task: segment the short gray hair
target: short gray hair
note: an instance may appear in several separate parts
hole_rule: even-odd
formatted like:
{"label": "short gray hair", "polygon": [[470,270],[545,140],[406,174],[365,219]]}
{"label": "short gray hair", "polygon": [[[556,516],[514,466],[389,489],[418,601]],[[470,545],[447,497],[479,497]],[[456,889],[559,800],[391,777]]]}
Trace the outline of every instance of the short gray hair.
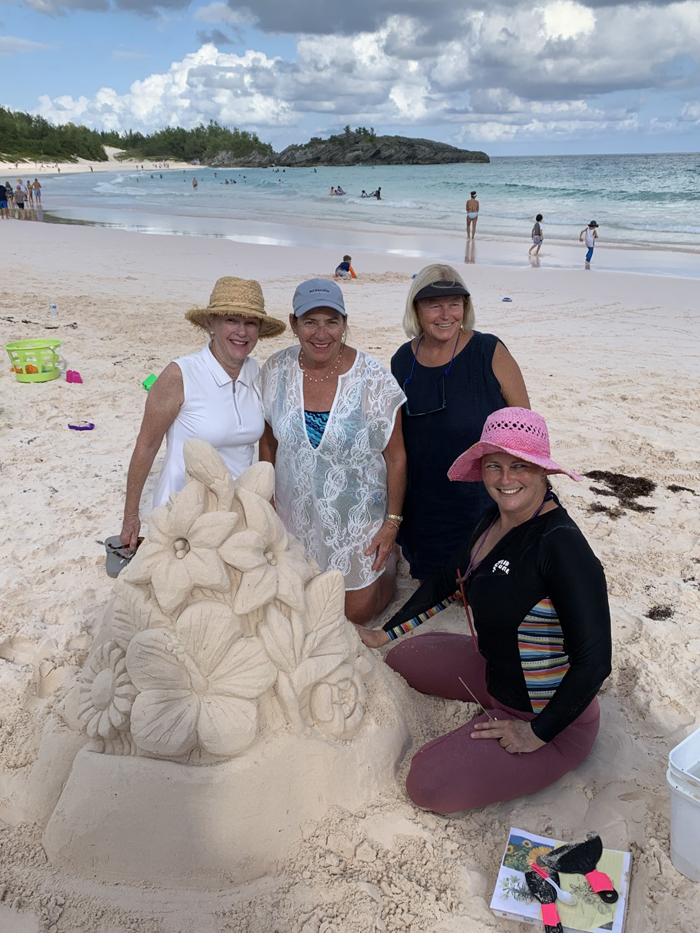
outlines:
{"label": "short gray hair", "polygon": [[[415,305],[415,296],[425,287],[438,281],[453,281],[467,288],[462,278],[454,268],[446,264],[432,264],[422,269],[416,276],[412,283],[407,299],[403,321],[403,327],[406,334],[410,339],[421,335],[423,332]],[[464,296],[464,313],[461,326],[461,330],[466,333],[473,329],[475,322],[475,316],[471,296]]]}

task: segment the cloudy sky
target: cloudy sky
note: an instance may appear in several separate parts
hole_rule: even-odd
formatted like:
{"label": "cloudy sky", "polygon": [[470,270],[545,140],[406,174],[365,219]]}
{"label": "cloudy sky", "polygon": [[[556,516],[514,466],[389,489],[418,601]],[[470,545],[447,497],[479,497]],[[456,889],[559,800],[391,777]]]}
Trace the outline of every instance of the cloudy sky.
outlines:
{"label": "cloudy sky", "polygon": [[378,132],[430,137],[496,155],[575,153],[699,151],[700,147],[700,0],[622,4],[612,0],[501,0],[203,0],[0,0],[0,105],[37,112],[58,123],[70,120],[98,128],[152,130],[171,123],[189,127],[211,119],[255,131],[277,148],[337,130],[347,124],[373,126]]}

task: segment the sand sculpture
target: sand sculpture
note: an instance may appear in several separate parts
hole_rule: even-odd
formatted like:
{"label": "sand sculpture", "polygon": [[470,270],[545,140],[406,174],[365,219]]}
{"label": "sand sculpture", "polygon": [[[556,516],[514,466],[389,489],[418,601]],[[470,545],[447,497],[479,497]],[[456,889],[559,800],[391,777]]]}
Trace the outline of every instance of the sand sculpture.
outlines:
{"label": "sand sculpture", "polygon": [[[320,818],[332,803],[360,807],[387,786],[409,738],[386,667],[375,663],[344,616],[344,585],[339,571],[322,572],[284,528],[270,503],[275,474],[271,464],[256,463],[234,482],[218,454],[205,441],[186,442],[187,484],[150,518],[148,536],[114,588],[112,601],[79,680],[77,718],[87,736],[46,830],[43,842],[51,860],[97,876],[162,880],[164,871],[172,879],[210,887],[234,871],[240,880],[265,873],[300,835],[304,819]],[[152,841],[167,838],[167,847]]]}

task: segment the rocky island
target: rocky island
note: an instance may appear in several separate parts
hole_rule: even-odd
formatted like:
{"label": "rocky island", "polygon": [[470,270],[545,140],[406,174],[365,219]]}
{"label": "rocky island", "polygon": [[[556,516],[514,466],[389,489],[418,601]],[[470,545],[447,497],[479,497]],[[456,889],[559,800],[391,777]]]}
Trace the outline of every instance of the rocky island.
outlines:
{"label": "rocky island", "polygon": [[447,144],[426,139],[397,136],[377,136],[372,129],[359,128],[352,132],[347,126],[344,133],[332,136],[325,140],[315,137],[305,144],[292,144],[279,153],[255,151],[242,158],[225,149],[207,163],[213,167],[267,167],[271,166],[292,167],[374,165],[471,163],[487,163],[491,160],[485,152],[465,150]]}

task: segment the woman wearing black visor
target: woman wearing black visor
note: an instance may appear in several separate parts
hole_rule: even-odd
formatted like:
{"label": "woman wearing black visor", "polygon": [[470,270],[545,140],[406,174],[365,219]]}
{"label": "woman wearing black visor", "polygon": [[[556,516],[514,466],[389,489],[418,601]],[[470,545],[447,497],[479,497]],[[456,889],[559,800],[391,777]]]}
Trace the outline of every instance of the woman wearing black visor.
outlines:
{"label": "woman wearing black visor", "polygon": [[423,269],[413,281],[406,304],[403,327],[410,340],[399,348],[391,362],[391,370],[407,397],[402,420],[408,470],[408,483],[399,540],[413,577],[423,581],[437,571],[471,531],[490,501],[482,483],[451,483],[447,476],[449,467],[463,451],[478,441],[487,416],[504,407],[531,407],[520,368],[503,343],[495,336],[474,330],[475,317],[471,297],[460,275],[450,265],[434,264]]}

